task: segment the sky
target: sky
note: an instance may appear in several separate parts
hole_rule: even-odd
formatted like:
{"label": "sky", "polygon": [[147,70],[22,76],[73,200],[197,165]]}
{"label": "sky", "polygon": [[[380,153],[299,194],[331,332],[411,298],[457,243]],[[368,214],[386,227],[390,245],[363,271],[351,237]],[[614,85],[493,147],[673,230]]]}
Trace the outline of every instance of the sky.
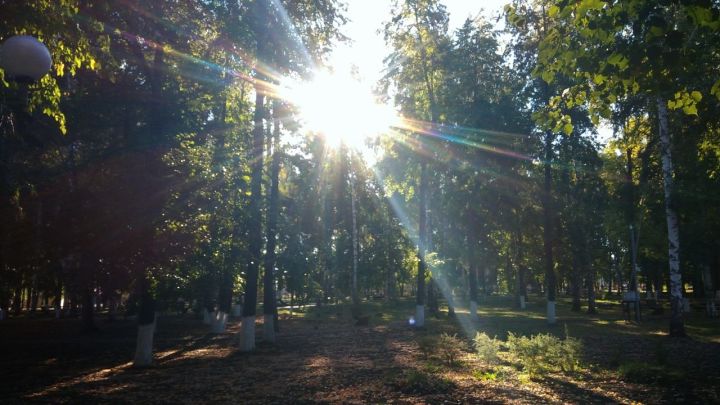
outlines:
{"label": "sky", "polygon": [[[391,51],[384,43],[381,31],[383,24],[389,19],[393,0],[347,0],[347,15],[350,21],[342,28],[343,34],[350,38],[350,42],[336,47],[330,58],[330,64],[335,71],[348,73],[352,67],[357,67],[361,81],[368,86],[373,87],[382,76],[383,60]],[[451,33],[461,26],[467,18],[482,16],[494,23],[509,0],[441,0],[449,14],[449,29]],[[598,135],[594,138],[604,145],[612,136],[612,129],[605,123],[598,130]]]}
{"label": "sky", "polygon": [[[389,54],[390,50],[385,45],[382,34],[377,30],[381,30],[383,23],[389,19],[390,15],[392,0],[348,0],[347,16],[351,19],[342,30],[352,41],[352,43],[341,45],[334,51],[330,63],[339,69],[345,69],[352,65],[357,66],[361,77],[368,83],[375,83],[381,76],[383,64],[383,58]],[[501,11],[508,0],[445,0],[441,2],[446,6],[450,19],[450,27],[451,32],[462,25],[466,18],[474,18],[481,14],[488,18],[495,16]]]}

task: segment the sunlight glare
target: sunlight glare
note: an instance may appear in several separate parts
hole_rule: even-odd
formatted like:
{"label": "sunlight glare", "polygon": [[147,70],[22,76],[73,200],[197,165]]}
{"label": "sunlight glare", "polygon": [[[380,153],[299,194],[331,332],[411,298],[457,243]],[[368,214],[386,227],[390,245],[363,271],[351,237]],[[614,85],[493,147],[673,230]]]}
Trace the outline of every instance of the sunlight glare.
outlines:
{"label": "sunlight glare", "polygon": [[283,97],[297,108],[302,125],[306,130],[322,135],[329,146],[337,149],[341,144],[359,150],[366,146],[366,142],[389,130],[397,121],[397,115],[391,107],[378,103],[369,88],[350,75],[323,72],[316,74],[312,81],[286,83],[281,89]]}

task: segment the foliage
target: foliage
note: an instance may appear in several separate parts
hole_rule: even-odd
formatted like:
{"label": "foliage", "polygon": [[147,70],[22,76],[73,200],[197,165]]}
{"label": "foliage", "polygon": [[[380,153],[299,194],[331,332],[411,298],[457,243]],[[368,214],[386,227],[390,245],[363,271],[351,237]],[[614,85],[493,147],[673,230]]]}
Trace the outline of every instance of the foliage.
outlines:
{"label": "foliage", "polygon": [[477,332],[473,340],[473,345],[476,353],[481,360],[486,364],[490,365],[497,364],[500,360],[498,353],[502,347],[502,342],[495,338],[490,338],[485,332]]}
{"label": "foliage", "polygon": [[458,363],[458,359],[467,349],[466,343],[455,334],[442,333],[439,338],[437,344],[437,350],[447,366],[454,366]]}
{"label": "foliage", "polygon": [[523,369],[531,375],[537,376],[546,371],[560,371],[568,373],[574,372],[578,366],[581,347],[581,341],[571,337],[562,340],[551,334],[539,334],[528,337],[526,336],[517,336],[510,331],[508,334],[507,346],[512,356],[522,365]]}

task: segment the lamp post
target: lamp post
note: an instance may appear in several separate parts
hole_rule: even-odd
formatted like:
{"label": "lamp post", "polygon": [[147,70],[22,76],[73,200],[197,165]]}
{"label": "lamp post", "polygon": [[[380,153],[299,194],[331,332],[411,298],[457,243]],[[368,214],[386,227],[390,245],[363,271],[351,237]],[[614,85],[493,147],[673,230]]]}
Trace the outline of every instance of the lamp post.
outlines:
{"label": "lamp post", "polygon": [[[18,111],[22,110],[26,103],[27,85],[31,84],[42,78],[51,69],[52,59],[48,48],[34,37],[27,35],[17,35],[6,39],[0,46],[0,67],[4,72],[4,79],[18,83],[21,91]],[[13,117],[17,114],[12,114],[12,107],[6,117],[4,105],[0,105],[0,204],[4,205],[9,180],[7,176],[8,172],[6,167],[5,126],[11,124]],[[0,320],[4,319],[7,301],[0,302]],[[7,230],[0,228],[0,244],[5,245]],[[0,269],[5,267],[5,259],[3,253],[3,246],[0,246]],[[15,127],[14,123],[11,127]]]}

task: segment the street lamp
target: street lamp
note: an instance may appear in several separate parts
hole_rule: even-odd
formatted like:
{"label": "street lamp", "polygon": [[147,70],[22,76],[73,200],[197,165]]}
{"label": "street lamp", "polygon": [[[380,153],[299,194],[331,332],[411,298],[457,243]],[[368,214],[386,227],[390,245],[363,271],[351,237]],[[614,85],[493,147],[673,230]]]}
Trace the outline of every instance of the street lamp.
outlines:
{"label": "street lamp", "polygon": [[4,41],[0,47],[0,66],[5,72],[5,77],[20,83],[32,83],[43,77],[50,69],[52,65],[52,59],[49,51],[47,47],[34,37],[27,35],[17,35],[9,38]]}
{"label": "street lamp", "polygon": [[[20,84],[21,92],[20,101],[24,104],[28,84],[32,84],[44,76],[50,69],[52,65],[52,59],[48,48],[34,37],[27,35],[17,35],[6,39],[0,46],[0,66],[4,71],[4,77]],[[5,165],[6,159],[6,152],[4,142],[4,129],[0,125],[0,198],[4,197],[6,193],[5,186],[7,182]],[[0,303],[0,320],[4,319],[5,315],[4,311],[5,303]],[[4,229],[0,226],[0,235],[4,233]],[[5,117],[0,116],[0,124]],[[0,266],[4,265],[0,257]]]}

